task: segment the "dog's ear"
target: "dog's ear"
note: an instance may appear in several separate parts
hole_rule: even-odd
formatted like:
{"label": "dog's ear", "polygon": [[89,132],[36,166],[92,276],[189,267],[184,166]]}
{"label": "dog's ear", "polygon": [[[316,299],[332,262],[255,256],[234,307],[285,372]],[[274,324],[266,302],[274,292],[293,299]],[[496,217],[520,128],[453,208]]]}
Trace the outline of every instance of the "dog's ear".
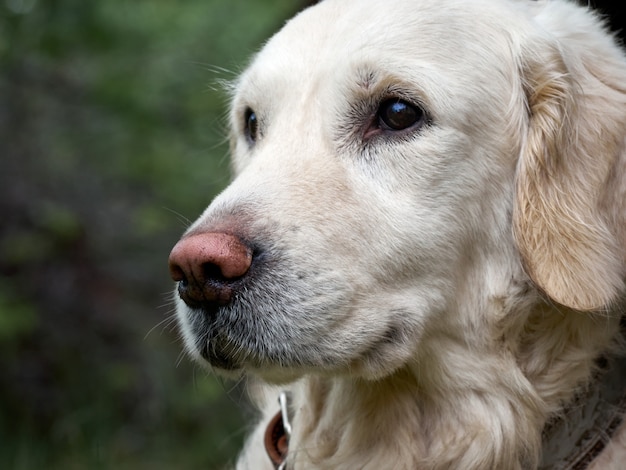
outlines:
{"label": "dog's ear", "polygon": [[624,56],[610,38],[599,32],[585,39],[582,30],[568,38],[552,41],[542,40],[524,52],[521,66],[528,114],[527,134],[523,143],[516,176],[516,198],[513,217],[514,235],[527,273],[538,287],[554,301],[576,310],[595,310],[605,308],[619,297],[624,289],[626,238],[626,68]]}

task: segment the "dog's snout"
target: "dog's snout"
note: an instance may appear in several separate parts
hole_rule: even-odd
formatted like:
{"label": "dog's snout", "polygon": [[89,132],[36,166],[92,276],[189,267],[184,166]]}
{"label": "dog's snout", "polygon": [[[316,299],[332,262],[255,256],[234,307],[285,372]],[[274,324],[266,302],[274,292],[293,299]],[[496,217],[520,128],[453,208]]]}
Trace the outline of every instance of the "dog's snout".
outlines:
{"label": "dog's snout", "polygon": [[169,259],[169,268],[172,279],[178,283],[178,291],[184,302],[193,307],[200,307],[208,303],[216,303],[225,304],[231,300],[233,293],[233,282],[242,277],[248,272],[252,261],[252,249],[236,236],[224,233],[210,233],[199,233],[184,237],[173,247]]}

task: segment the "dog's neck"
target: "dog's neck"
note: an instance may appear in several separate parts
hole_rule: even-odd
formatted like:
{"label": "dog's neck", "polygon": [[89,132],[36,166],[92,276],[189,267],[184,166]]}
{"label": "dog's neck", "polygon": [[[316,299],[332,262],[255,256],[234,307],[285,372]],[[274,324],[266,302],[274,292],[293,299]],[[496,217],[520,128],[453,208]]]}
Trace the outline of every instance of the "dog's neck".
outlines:
{"label": "dog's neck", "polygon": [[[423,436],[417,437],[422,410],[414,397],[418,385],[411,374],[399,371],[396,381],[382,381],[372,382],[357,380],[346,380],[311,377],[297,383],[293,396],[294,422],[293,438],[290,444],[290,459],[298,463],[309,462],[328,468],[341,468],[341,463],[346,461],[345,452],[349,451],[351,462],[355,458],[354,454],[361,455],[362,461],[356,468],[388,468],[395,457],[398,461],[415,462],[418,455],[425,453]],[[371,452],[379,448],[394,449],[391,454]]]}
{"label": "dog's neck", "polygon": [[[341,463],[349,460],[358,464],[356,468],[389,468],[390,462],[405,462],[408,468],[423,468],[436,469],[453,468],[476,469],[495,468],[520,469],[532,465],[533,451],[539,444],[539,436],[530,432],[538,427],[543,417],[530,400],[520,397],[519,403],[504,402],[498,392],[457,393],[442,389],[439,397],[424,392],[416,376],[405,369],[387,380],[374,382],[309,378],[299,383],[294,394],[294,432],[289,451],[294,468],[318,468],[341,468]],[[519,433],[520,421],[526,429],[524,433]]]}
{"label": "dog's neck", "polygon": [[[594,375],[594,380],[576,395],[575,400],[559,415],[554,417],[543,430],[542,451],[542,460],[538,470],[552,470],[556,468],[587,469],[604,450],[615,433],[624,421],[623,417],[626,412],[626,357],[615,357],[608,359],[603,357],[598,360],[598,369]],[[265,443],[268,453],[277,469],[285,469],[291,428],[289,421],[288,395],[283,392],[280,397],[281,408],[266,430]],[[339,444],[335,443],[330,447],[337,448]],[[396,430],[391,430],[391,438]]]}
{"label": "dog's neck", "polygon": [[[289,460],[302,468],[320,466],[339,469],[344,461],[357,462],[361,468],[387,468],[390,461],[411,463],[408,468],[461,468],[468,469],[505,468],[509,469],[536,468],[542,447],[542,430],[549,417],[562,411],[562,406],[589,376],[594,367],[593,359],[574,361],[575,356],[597,357],[597,351],[588,350],[591,344],[607,344],[596,340],[592,336],[605,334],[614,325],[585,316],[559,315],[559,325],[545,325],[557,321],[544,309],[522,319],[528,331],[513,336],[526,339],[517,345],[509,345],[502,339],[503,347],[489,355],[484,351],[462,350],[462,345],[446,345],[441,338],[437,339],[438,356],[432,355],[432,363],[409,366],[382,380],[371,381],[348,378],[308,377],[293,386],[293,433],[289,448]],[[542,337],[542,331],[554,333],[560,327],[568,338],[559,359],[547,365],[532,345],[544,341],[542,348],[558,348],[559,338]],[[563,377],[569,377],[572,383],[562,384]],[[570,368],[580,369],[580,374],[572,374]],[[567,396],[562,390],[570,390]]]}

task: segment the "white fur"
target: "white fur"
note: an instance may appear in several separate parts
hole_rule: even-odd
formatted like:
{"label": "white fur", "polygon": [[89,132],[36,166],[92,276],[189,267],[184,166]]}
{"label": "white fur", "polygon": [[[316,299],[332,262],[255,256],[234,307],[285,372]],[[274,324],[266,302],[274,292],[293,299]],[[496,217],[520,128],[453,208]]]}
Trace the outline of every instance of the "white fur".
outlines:
{"label": "white fur", "polygon": [[[220,345],[239,370],[258,379],[256,399],[264,416],[239,459],[238,469],[272,468],[262,448],[262,430],[277,408],[275,388],[265,382],[282,384],[294,394],[293,436],[289,447],[290,469],[527,469],[538,465],[543,425],[589,380],[595,358],[614,346],[622,311],[626,240],[626,58],[590,10],[562,0],[326,0],[294,17],[259,53],[235,85],[231,117],[233,166],[236,178],[189,230],[232,232],[261,246],[263,269],[221,314]],[[381,101],[395,96],[424,107],[430,122],[411,131],[367,134]],[[180,303],[179,316],[188,348],[194,356],[199,332],[193,325],[195,311]],[[259,134],[255,143],[245,138],[245,117],[248,107],[259,117]]]}

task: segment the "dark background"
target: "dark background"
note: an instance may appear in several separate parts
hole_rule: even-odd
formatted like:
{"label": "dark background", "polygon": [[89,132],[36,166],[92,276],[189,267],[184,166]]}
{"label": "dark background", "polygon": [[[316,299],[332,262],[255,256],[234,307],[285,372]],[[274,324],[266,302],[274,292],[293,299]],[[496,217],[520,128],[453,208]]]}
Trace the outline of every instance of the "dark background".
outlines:
{"label": "dark background", "polygon": [[217,82],[234,78],[252,52],[305,3],[292,0],[0,0],[0,469],[218,469],[233,461],[246,431],[241,410],[246,398],[241,386],[217,378],[185,357],[173,319],[172,285],[167,268],[168,253],[185,228],[229,181],[224,125],[226,94]]}
{"label": "dark background", "polygon": [[[219,469],[233,461],[244,436],[245,393],[242,386],[214,377],[184,356],[173,318],[172,285],[167,270],[167,254],[190,220],[194,220],[229,179],[224,127],[226,96],[218,82],[233,79],[259,45],[307,2],[293,0],[0,0],[0,469]],[[615,28],[623,27],[623,13],[617,13],[619,2],[599,1],[594,4],[611,14]]]}
{"label": "dark background", "polygon": [[[623,44],[626,38],[624,30],[626,26],[626,11],[624,8],[625,5],[623,0],[590,0],[589,4],[598,10],[607,18],[612,29],[619,33],[619,37]],[[584,1],[583,4],[587,4]]]}

